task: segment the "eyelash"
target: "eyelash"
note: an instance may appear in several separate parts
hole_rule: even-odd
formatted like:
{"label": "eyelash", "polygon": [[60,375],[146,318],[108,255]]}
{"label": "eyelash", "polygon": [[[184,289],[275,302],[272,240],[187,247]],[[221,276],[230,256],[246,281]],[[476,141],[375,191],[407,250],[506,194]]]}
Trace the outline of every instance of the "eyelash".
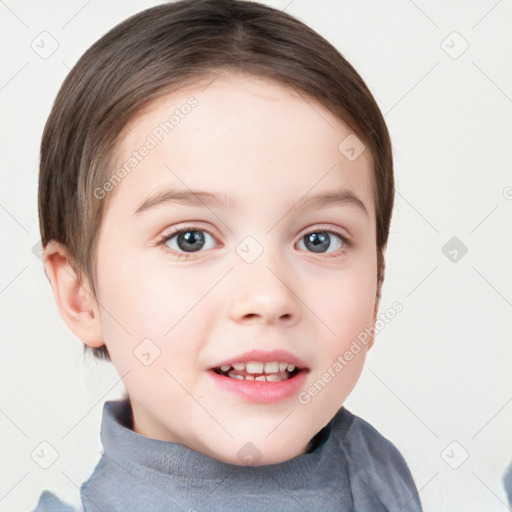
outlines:
{"label": "eyelash", "polygon": [[[207,233],[214,239],[217,238],[207,230],[194,225],[185,225],[170,232],[162,234],[158,239],[156,245],[160,246],[176,255],[180,259],[185,260],[193,258],[195,254],[205,251],[199,251],[187,253],[178,253],[173,249],[171,249],[165,245],[169,240],[184,232],[191,231],[199,231]],[[322,256],[325,258],[339,258],[345,256],[347,251],[352,248],[352,244],[346,236],[335,230],[329,227],[320,225],[316,228],[305,232],[301,237],[301,241],[307,234],[318,233],[327,233],[336,235],[343,241],[343,248],[339,250],[339,254],[332,256]],[[311,254],[323,254],[321,253],[315,253],[311,252]]]}

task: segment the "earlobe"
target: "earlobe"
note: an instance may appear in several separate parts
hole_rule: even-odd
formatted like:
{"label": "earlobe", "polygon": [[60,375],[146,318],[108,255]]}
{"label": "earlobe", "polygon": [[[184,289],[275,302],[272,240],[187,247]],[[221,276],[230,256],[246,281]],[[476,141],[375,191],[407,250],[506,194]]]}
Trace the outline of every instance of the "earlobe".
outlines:
{"label": "earlobe", "polygon": [[62,317],[73,333],[85,343],[92,347],[98,347],[104,345],[97,305],[86,283],[82,283],[73,266],[69,257],[67,249],[61,244],[52,240],[46,246],[44,250],[44,268],[53,290],[58,309]]}

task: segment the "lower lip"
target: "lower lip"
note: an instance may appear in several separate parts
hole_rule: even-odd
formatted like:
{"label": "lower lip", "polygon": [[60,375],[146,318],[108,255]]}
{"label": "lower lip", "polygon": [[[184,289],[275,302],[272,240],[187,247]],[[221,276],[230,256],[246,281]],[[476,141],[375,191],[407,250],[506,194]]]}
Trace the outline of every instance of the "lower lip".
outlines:
{"label": "lower lip", "polygon": [[307,371],[303,369],[293,377],[289,379],[279,382],[251,381],[232,378],[220,375],[210,369],[208,373],[220,388],[236,395],[249,402],[266,403],[274,403],[284,401],[297,394],[305,382]]}

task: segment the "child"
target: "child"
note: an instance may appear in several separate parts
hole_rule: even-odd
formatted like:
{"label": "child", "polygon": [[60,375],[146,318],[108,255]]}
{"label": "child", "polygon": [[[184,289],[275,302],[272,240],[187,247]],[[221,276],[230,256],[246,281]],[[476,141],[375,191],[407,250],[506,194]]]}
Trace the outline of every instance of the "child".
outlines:
{"label": "child", "polygon": [[[369,90],[351,65],[325,39],[290,15],[261,4],[238,0],[184,0],[147,9],[113,28],[83,55],[61,87],[44,130],[41,151],[39,210],[45,266],[61,314],[70,328],[98,358],[110,360],[125,383],[126,398],[105,402],[101,430],[104,453],[90,478],[80,487],[84,511],[313,511],[421,511],[418,493],[406,463],[392,443],[342,405],[359,378],[375,330],[394,193],[391,145],[384,120]],[[72,509],[47,490],[40,497],[36,512]]]}

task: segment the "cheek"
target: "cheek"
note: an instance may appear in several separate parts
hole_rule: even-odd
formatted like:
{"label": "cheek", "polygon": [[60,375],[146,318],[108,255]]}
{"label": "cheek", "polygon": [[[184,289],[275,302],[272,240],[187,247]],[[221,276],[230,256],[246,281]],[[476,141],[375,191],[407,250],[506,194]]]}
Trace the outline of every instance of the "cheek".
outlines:
{"label": "cheek", "polygon": [[[324,414],[326,422],[333,410],[341,406],[356,384],[363,368],[367,350],[367,329],[373,326],[373,321],[376,290],[376,270],[373,266],[371,257],[368,265],[350,267],[332,274],[330,280],[324,280],[324,294],[316,293],[316,303],[320,319],[324,322],[318,332],[322,334],[317,337],[319,354],[317,370],[311,377],[313,393],[318,393],[317,388],[322,389],[321,400],[312,401],[319,410],[315,411],[320,415]],[[324,404],[330,404],[334,409],[326,408]]]}
{"label": "cheek", "polygon": [[198,322],[198,312],[202,310],[203,303],[202,298],[213,284],[213,278],[198,279],[193,270],[174,268],[164,263],[148,265],[148,261],[134,256],[130,258],[127,254],[116,262],[115,253],[111,252],[109,260],[104,260],[102,274],[98,276],[102,284],[102,303],[104,310],[102,316],[102,326],[105,339],[113,360],[117,353],[118,360],[125,365],[139,345],[143,340],[150,339],[158,348],[160,355],[151,366],[155,368],[161,364],[170,365],[177,371],[181,371],[181,361],[193,358],[205,324]]}
{"label": "cheek", "polygon": [[153,335],[162,336],[186,313],[186,309],[198,300],[199,289],[196,283],[191,282],[191,272],[182,272],[165,264],[163,257],[158,265],[150,262],[140,254],[129,248],[117,253],[113,247],[110,252],[104,251],[105,256],[101,274],[97,272],[102,283],[102,297],[104,306],[129,332],[148,336]]}
{"label": "cheek", "polygon": [[[310,286],[314,290],[312,300],[317,305],[318,315],[334,333],[330,333],[334,342],[338,339],[339,343],[349,342],[360,332],[373,324],[373,319],[377,288],[376,258],[369,257],[367,264],[360,264],[348,266],[337,272],[331,272],[328,279],[322,279],[323,286]],[[325,330],[328,338],[329,330]]]}

